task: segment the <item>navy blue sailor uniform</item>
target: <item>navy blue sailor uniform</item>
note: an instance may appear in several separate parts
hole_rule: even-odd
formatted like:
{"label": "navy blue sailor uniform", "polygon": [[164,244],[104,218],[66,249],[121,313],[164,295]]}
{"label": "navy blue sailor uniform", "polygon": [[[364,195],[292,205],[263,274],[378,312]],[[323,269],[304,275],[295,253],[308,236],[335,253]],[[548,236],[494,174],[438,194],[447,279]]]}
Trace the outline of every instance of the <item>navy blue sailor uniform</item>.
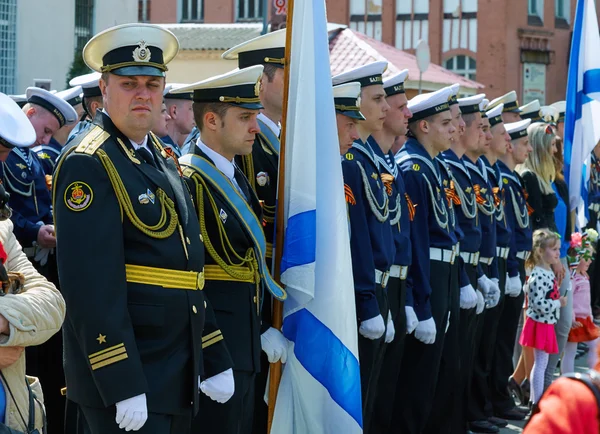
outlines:
{"label": "navy blue sailor uniform", "polygon": [[410,226],[414,211],[413,205],[407,193],[403,178],[391,151],[385,155],[374,139],[370,137],[368,142],[375,155],[376,160],[380,166],[381,174],[389,199],[390,224],[393,232],[395,249],[395,258],[391,268],[387,288],[388,303],[396,333],[393,341],[387,344],[377,390],[377,394],[371,428],[371,433],[384,433],[390,430],[394,408],[394,402],[396,394],[404,386],[400,378],[400,361],[402,357],[406,335],[406,317],[405,306],[413,306],[412,286],[408,274],[408,269],[411,263],[412,257],[410,234]]}
{"label": "navy blue sailor uniform", "polygon": [[[350,228],[350,241],[357,315],[358,324],[381,315],[386,325],[388,315],[387,286],[390,268],[393,264],[395,252],[394,238],[390,221],[389,198],[382,174],[382,170],[373,150],[369,144],[356,141],[342,159],[342,167]],[[359,354],[363,403],[363,427],[370,427],[383,356],[385,332],[379,339],[371,340],[359,335]]]}
{"label": "navy blue sailor uniform", "polygon": [[[204,247],[189,192],[173,160],[167,156],[158,138],[152,134],[147,135],[147,150],[135,149],[129,139],[115,127],[108,115],[98,112],[92,128],[77,137],[59,160],[55,173],[53,195],[57,221],[58,264],[63,294],[69,308],[63,328],[65,346],[64,361],[68,398],[77,404],[81,413],[94,432],[111,433],[122,432],[114,420],[114,403],[145,393],[149,418],[142,432],[161,433],[169,432],[168,424],[178,422],[188,430],[192,415],[198,411],[199,397],[198,380],[232,367],[232,362],[204,291]],[[213,357],[202,357],[208,346],[213,350]]]}
{"label": "navy blue sailor uniform", "polygon": [[206,264],[204,269],[206,281],[205,291],[212,302],[216,317],[233,358],[235,386],[234,396],[224,404],[219,404],[206,397],[201,397],[200,413],[193,423],[193,432],[231,434],[238,433],[241,426],[247,431],[252,427],[255,392],[255,375],[261,371],[261,335],[270,325],[261,321],[261,309],[266,308],[263,295],[268,292],[281,300],[285,299],[285,293],[271,278],[266,259],[266,240],[263,232],[261,205],[247,179],[236,166],[235,178],[240,190],[216,167],[211,159],[196,145],[192,154],[187,154],[180,160],[184,176],[190,187],[199,218],[201,234],[204,240]]}
{"label": "navy blue sailor uniform", "polygon": [[407,192],[415,208],[415,216],[411,224],[412,263],[409,271],[413,285],[414,309],[419,322],[434,318],[436,327],[436,336],[434,344],[426,345],[411,335],[407,337],[402,362],[401,372],[411,373],[403,381],[402,393],[396,398],[394,424],[409,433],[420,433],[424,430],[431,412],[445,340],[445,334],[449,318],[451,293],[458,290],[458,277],[455,266],[457,240],[452,221],[452,216],[437,163],[429,155],[421,144],[415,138],[409,138],[396,159],[402,171]]}
{"label": "navy blue sailor uniform", "polygon": [[[532,233],[530,217],[530,209],[527,202],[522,180],[518,173],[510,170],[501,160],[497,164],[500,174],[500,183],[504,186],[506,202],[505,209],[508,222],[512,229],[510,249],[507,261],[507,269],[509,277],[519,277],[522,286],[525,282],[525,261],[530,254],[532,246]],[[492,372],[492,402],[494,411],[500,414],[515,407],[515,403],[508,391],[508,381],[513,369],[512,359],[519,321],[525,296],[522,289],[517,297],[506,297],[505,300],[496,342],[496,350]]]}
{"label": "navy blue sailor uniform", "polygon": [[60,155],[62,150],[62,146],[52,137],[47,145],[42,145],[38,151],[36,152],[41,165],[45,174],[52,176],[55,167],[56,161]]}

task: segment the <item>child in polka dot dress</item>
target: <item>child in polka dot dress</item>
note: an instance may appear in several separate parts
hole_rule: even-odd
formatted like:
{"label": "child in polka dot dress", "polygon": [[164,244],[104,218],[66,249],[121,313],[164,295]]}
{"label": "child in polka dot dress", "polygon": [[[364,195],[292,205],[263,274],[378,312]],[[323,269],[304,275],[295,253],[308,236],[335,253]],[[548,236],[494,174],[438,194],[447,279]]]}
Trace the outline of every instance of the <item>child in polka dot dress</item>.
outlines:
{"label": "child in polka dot dress", "polygon": [[527,316],[520,339],[520,345],[534,348],[535,360],[531,376],[531,398],[533,403],[537,403],[543,394],[544,376],[550,354],[558,354],[558,346],[554,326],[558,321],[561,307],[565,306],[567,302],[566,297],[560,297],[558,284],[552,271],[552,265],[560,263],[560,239],[559,235],[546,229],[539,229],[534,232],[533,239],[532,253],[526,264],[532,270],[525,287],[527,295]]}

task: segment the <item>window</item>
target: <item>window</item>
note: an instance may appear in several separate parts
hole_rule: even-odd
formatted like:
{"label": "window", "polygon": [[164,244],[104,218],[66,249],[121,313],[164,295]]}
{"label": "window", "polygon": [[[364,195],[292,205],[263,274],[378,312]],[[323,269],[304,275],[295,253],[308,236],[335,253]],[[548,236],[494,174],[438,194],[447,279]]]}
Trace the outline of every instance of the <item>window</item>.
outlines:
{"label": "window", "polygon": [[141,22],[145,23],[150,22],[150,6],[151,0],[138,0],[138,21]]}
{"label": "window", "polygon": [[76,52],[81,52],[93,34],[94,0],[75,0],[75,32]]}
{"label": "window", "polygon": [[569,24],[570,22],[570,0],[555,0],[555,27],[564,28],[570,28]]}
{"label": "window", "polygon": [[543,26],[543,18],[544,4],[544,0],[528,0],[528,24],[530,25]]}
{"label": "window", "polygon": [[16,32],[17,10],[17,0],[0,0],[0,91],[7,94],[12,94],[16,92],[15,88],[16,82],[15,78],[16,64]]}
{"label": "window", "polygon": [[350,28],[378,40],[382,40],[382,0],[350,0]]}
{"label": "window", "polygon": [[204,0],[181,0],[182,22],[203,22],[204,18]]}
{"label": "window", "polygon": [[395,44],[397,48],[404,50],[410,50],[415,48],[420,39],[428,40],[429,26],[428,16],[429,10],[429,0],[396,0],[396,39]]}
{"label": "window", "polygon": [[477,1],[473,0],[444,0],[444,18],[442,28],[443,35],[442,40],[442,52],[444,53],[458,49],[467,50],[473,53],[477,52],[477,30],[478,26],[477,13]]}
{"label": "window", "polygon": [[237,0],[237,21],[247,22],[258,21],[262,21],[263,17],[263,0]]}
{"label": "window", "polygon": [[445,68],[457,74],[465,77],[472,80],[476,80],[476,60],[469,56],[459,55],[454,57],[447,59],[444,64]]}

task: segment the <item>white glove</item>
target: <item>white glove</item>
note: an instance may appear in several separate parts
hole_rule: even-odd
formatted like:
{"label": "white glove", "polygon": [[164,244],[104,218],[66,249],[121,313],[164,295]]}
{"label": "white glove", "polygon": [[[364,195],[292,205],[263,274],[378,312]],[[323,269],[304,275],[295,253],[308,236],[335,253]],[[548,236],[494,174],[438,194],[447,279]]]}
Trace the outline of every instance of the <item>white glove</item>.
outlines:
{"label": "white glove", "polygon": [[275,363],[279,361],[282,363],[286,363],[287,359],[287,353],[288,341],[279,330],[271,327],[261,335],[261,345],[262,349],[267,355],[269,363]]}
{"label": "white glove", "polygon": [[118,427],[127,431],[137,431],[143,427],[148,417],[148,413],[146,399],[146,394],[142,394],[116,403],[116,416],[115,421],[120,426]]}
{"label": "white glove", "polygon": [[476,311],[476,315],[478,315],[482,313],[485,308],[485,301],[483,295],[481,291],[476,291],[477,301]]}
{"label": "white glove", "polygon": [[405,306],[406,320],[406,333],[409,334],[413,333],[419,323],[418,319],[414,310],[413,307],[409,306]]}
{"label": "white glove", "polygon": [[375,317],[361,322],[359,329],[359,333],[364,337],[371,340],[375,340],[381,338],[385,332],[385,326],[383,318],[381,315]]}
{"label": "white glove", "polygon": [[478,278],[477,283],[478,281],[478,289],[482,292],[483,296],[487,297],[491,286],[493,283],[484,273],[482,276]]}
{"label": "white glove", "polygon": [[395,329],[394,324],[392,318],[391,312],[388,313],[387,330],[386,328],[385,343],[387,343],[388,344],[392,342],[395,336]]}
{"label": "white glove", "polygon": [[38,263],[42,266],[46,265],[49,255],[52,251],[54,249],[48,248],[43,248],[37,247],[35,256],[34,257],[34,261]]}
{"label": "white glove", "polygon": [[507,294],[511,297],[518,297],[520,294],[522,290],[522,284],[520,280],[519,276],[516,276],[508,278],[507,284],[507,288],[510,288],[510,292],[509,294],[507,290]]}
{"label": "white glove", "polygon": [[435,320],[432,318],[424,321],[420,321],[417,326],[415,330],[415,338],[424,343],[425,344],[432,344],[435,342],[436,334],[436,327]]}
{"label": "white glove", "polygon": [[460,289],[460,308],[466,310],[474,308],[477,306],[477,296],[474,289],[472,285],[468,284]]}
{"label": "white glove", "polygon": [[232,397],[235,391],[235,385],[232,368],[229,369],[207,379],[202,381],[198,377],[199,387],[200,391],[206,395],[211,399],[219,403],[225,403]]}
{"label": "white glove", "polygon": [[496,307],[498,305],[500,298],[499,280],[497,278],[489,279],[492,284],[489,289],[488,295],[485,299],[486,303],[486,307],[489,309]]}

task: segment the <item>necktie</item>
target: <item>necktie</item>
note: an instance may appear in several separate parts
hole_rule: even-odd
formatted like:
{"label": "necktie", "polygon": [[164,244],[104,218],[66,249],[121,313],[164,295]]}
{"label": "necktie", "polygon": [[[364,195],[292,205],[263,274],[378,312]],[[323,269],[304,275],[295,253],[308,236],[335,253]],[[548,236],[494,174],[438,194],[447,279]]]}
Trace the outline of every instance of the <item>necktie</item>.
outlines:
{"label": "necktie", "polygon": [[243,195],[244,195],[247,202],[250,202],[251,195],[245,178],[241,171],[236,167],[234,173],[234,177]]}
{"label": "necktie", "polygon": [[140,147],[137,151],[144,161],[149,164],[156,168],[157,166],[153,156],[150,151],[143,147]]}

